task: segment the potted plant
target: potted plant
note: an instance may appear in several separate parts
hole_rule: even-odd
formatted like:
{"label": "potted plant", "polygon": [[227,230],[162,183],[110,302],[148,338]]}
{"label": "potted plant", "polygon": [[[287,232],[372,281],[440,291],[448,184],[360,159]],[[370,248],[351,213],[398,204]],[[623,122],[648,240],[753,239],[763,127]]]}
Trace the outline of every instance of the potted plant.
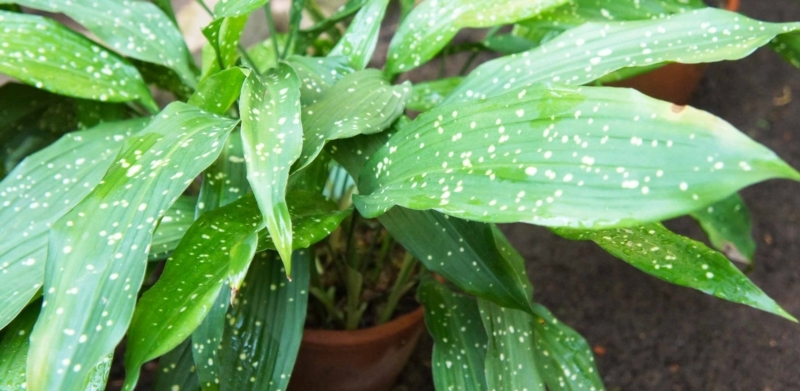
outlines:
{"label": "potted plant", "polygon": [[[383,70],[368,69],[389,0],[351,1],[332,15],[324,15],[312,0],[292,2],[288,31],[277,32],[266,0],[227,0],[210,10],[215,20],[202,31],[209,40],[198,70],[180,37],[169,2],[14,1],[0,1],[0,72],[22,81],[1,87],[0,131],[8,173],[0,184],[0,329],[0,385],[37,391],[97,389],[106,385],[114,350],[125,337],[125,389],[134,389],[142,365],[159,357],[157,389],[286,390],[292,375],[307,321],[349,329],[386,320],[417,283],[426,326],[434,340],[432,367],[436,389],[604,389],[586,340],[534,301],[522,259],[494,224],[518,221],[545,226],[568,239],[594,241],[608,252],[655,277],[794,320],[718,251],[667,230],[659,221],[691,213],[708,229],[712,242],[732,258],[749,255],[743,203],[734,193],[743,187],[772,178],[800,179],[799,174],[767,149],[710,113],[649,98],[627,88],[581,87],[624,68],[672,62],[693,64],[741,58],[768,42],[796,64],[795,24],[764,23],[695,2],[674,1],[683,11],[653,19],[646,13],[623,22],[583,23],[525,51],[484,62],[465,77],[410,83],[390,82],[443,52],[461,28],[490,28],[491,38],[505,35],[501,26],[515,25],[571,4],[565,0],[533,2],[402,0],[401,21],[391,41]],[[249,49],[238,43],[249,14],[265,6],[271,38]],[[92,33],[93,40],[16,5],[65,14]],[[614,20],[613,2],[577,2],[580,6]],[[162,108],[151,97],[152,86],[169,91],[176,99]],[[304,8],[316,22],[309,28],[300,28]],[[417,332],[407,332],[404,346],[412,346]],[[405,110],[422,111],[413,121]],[[53,126],[31,126],[47,118]],[[352,16],[346,31],[336,27]],[[487,39],[476,47],[493,48]]]}

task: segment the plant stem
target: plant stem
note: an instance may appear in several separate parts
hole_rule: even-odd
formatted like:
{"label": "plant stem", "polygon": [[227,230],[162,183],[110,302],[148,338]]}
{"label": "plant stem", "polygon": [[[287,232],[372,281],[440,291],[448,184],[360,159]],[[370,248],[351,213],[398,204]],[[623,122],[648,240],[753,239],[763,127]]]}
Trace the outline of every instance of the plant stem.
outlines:
{"label": "plant stem", "polygon": [[388,321],[394,313],[398,303],[407,290],[406,286],[408,281],[417,262],[417,260],[410,253],[406,253],[403,260],[403,263],[393,286],[386,304],[381,313],[378,320],[378,324],[382,324]]}
{"label": "plant stem", "polygon": [[266,15],[267,22],[268,28],[272,42],[275,53],[276,59],[280,59],[281,55],[277,36],[277,32],[274,23],[274,21],[271,9],[271,3],[267,3],[264,7]]}
{"label": "plant stem", "polygon": [[315,0],[305,0],[305,8],[308,12],[315,24],[315,25],[325,20],[327,18],[319,7]]}
{"label": "plant stem", "polygon": [[206,12],[213,18],[214,16],[214,14],[212,10],[205,4],[203,0],[195,0],[205,11]]}

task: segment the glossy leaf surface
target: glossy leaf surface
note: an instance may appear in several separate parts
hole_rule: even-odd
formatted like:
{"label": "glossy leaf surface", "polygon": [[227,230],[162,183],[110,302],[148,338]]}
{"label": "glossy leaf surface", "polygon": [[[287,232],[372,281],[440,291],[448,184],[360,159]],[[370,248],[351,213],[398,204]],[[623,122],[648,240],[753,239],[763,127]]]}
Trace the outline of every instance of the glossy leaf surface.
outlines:
{"label": "glossy leaf surface", "polygon": [[4,42],[0,54],[0,71],[21,81],[58,94],[103,101],[120,102],[139,100],[151,109],[156,107],[144,82],[136,69],[121,58],[82,36],[51,20],[38,16],[0,11],[0,42]]}
{"label": "glossy leaf surface", "polygon": [[197,203],[197,198],[188,196],[180,196],[164,214],[154,232],[152,241],[150,247],[149,258],[152,260],[165,258],[172,251],[176,248],[182,238],[194,221],[194,213]]}
{"label": "glossy leaf surface", "polygon": [[800,33],[795,32],[795,33],[779,35],[770,43],[771,47],[786,60],[796,68],[800,68]]}
{"label": "glossy leaf surface", "polygon": [[268,253],[263,253],[255,258],[241,291],[227,316],[227,323],[223,337],[220,358],[221,364],[220,389],[240,391],[255,390],[286,390],[303,333],[308,297],[310,257],[310,250],[296,250],[292,256],[293,278],[290,283],[286,278],[287,274],[279,259]]}
{"label": "glossy leaf surface", "polygon": [[191,341],[188,339],[171,351],[164,355],[159,360],[159,369],[153,389],[156,391],[172,391],[176,390],[185,391],[195,391],[200,390],[200,388],[192,355]]}
{"label": "glossy leaf surface", "polygon": [[233,66],[239,57],[238,44],[241,37],[248,18],[247,15],[236,17],[227,17],[215,20],[203,29],[203,34],[207,39],[215,54],[216,61],[208,68],[204,69],[203,78],[213,74],[217,71],[227,69]]}
{"label": "glossy leaf surface", "polygon": [[309,106],[318,102],[326,91],[344,76],[354,71],[347,64],[347,58],[340,56],[336,57],[314,58],[302,56],[291,56],[285,62],[292,67],[301,82],[301,100],[302,106]]}
{"label": "glossy leaf surface", "polygon": [[292,233],[292,223],[286,201],[286,194],[290,168],[299,157],[303,146],[303,125],[301,124],[300,81],[290,66],[281,63],[277,69],[269,72],[261,79],[255,75],[248,78],[243,86],[240,107],[242,118],[242,139],[247,167],[247,178],[252,188],[268,230],[285,265],[287,273],[291,273]]}
{"label": "glossy leaf surface", "polygon": [[752,263],[756,248],[756,244],[752,234],[752,223],[749,210],[743,200],[737,193],[727,198],[700,210],[694,212],[690,215],[696,219],[707,234],[712,245],[727,256],[730,260],[747,264]]}
{"label": "glossy leaf surface", "polygon": [[252,12],[268,3],[270,0],[222,0],[217,2],[214,11],[214,13],[217,18],[226,17],[230,17],[250,14]]}
{"label": "glossy leaf surface", "polygon": [[756,143],[719,118],[690,107],[679,107],[647,97],[635,91],[616,88],[537,85],[475,103],[446,105],[423,114],[403,128],[372,156],[359,177],[359,188],[364,195],[355,197],[354,202],[364,216],[375,217],[395,205],[416,209],[433,209],[464,218],[488,222],[525,222],[549,226],[567,226],[580,228],[622,226],[661,220],[687,213],[726,197],[745,186],[771,178],[800,179],[800,175],[766,148]]}
{"label": "glossy leaf surface", "polygon": [[591,231],[583,231],[567,229],[555,229],[557,234],[572,240],[592,240],[609,253],[646,273],[670,283],[695,289],[707,294],[730,301],[743,304],[793,320],[792,316],[787,313],[753,283],[723,255],[699,242],[673,233],[660,224],[656,223],[628,228]]}
{"label": "glossy leaf surface", "polygon": [[387,56],[386,71],[391,74],[408,71],[425,63],[440,51],[456,34],[460,29],[469,27],[476,28],[497,26],[529,18],[552,7],[564,4],[567,0],[505,0],[495,1],[473,0],[425,0],[416,6],[402,22],[391,42]]}
{"label": "glossy leaf surface", "polygon": [[8,324],[42,286],[44,278],[49,229],[52,225],[92,191],[112,164],[125,138],[145,127],[150,119],[138,119],[101,125],[93,129],[68,134],[55,143],[39,152],[29,156],[12,171],[0,184],[0,234],[3,239],[0,243],[0,287],[0,328]]}
{"label": "glossy leaf surface", "polygon": [[420,281],[418,296],[425,309],[425,323],[434,341],[432,364],[433,379],[437,390],[488,391],[484,368],[488,339],[483,327],[477,301],[473,298],[453,292],[428,275]]}
{"label": "glossy leaf surface", "polygon": [[129,388],[135,384],[140,365],[169,351],[185,340],[203,320],[215,301],[221,289],[227,280],[232,246],[246,238],[263,227],[261,216],[252,212],[257,209],[254,197],[245,197],[224,207],[204,213],[188,231],[166,264],[165,270],[155,285],[143,295],[138,304],[128,334],[128,350],[125,361],[128,374],[125,385]]}
{"label": "glossy leaf surface", "polygon": [[128,140],[99,185],[75,207],[53,224],[50,230],[43,296],[48,304],[43,310],[32,335],[32,345],[28,360],[29,386],[34,390],[55,390],[82,384],[89,370],[111,352],[125,333],[132,314],[137,292],[143,278],[153,231],[159,219],[199,173],[214,161],[228,134],[237,123],[232,120],[219,118],[182,103],[172,103],[144,129]]}
{"label": "glossy leaf surface", "polygon": [[410,99],[406,106],[407,109],[423,112],[431,109],[443,102],[448,95],[450,95],[462,81],[463,77],[453,77],[415,84],[412,86],[412,94]]}
{"label": "glossy leaf surface", "polygon": [[0,390],[7,391],[26,389],[23,385],[27,382],[26,375],[26,361],[29,344],[29,337],[38,316],[41,303],[38,301],[24,309],[5,330],[0,339]]}
{"label": "glossy leaf surface", "polygon": [[645,21],[589,23],[568,31],[549,42],[529,51],[486,62],[474,70],[448,99],[446,103],[479,99],[498,95],[515,88],[542,82],[550,82],[574,85],[586,84],[616,70],[627,67],[646,66],[667,62],[698,63],[741,59],[779,35],[796,30],[800,24],[792,23],[776,24],[757,21],[736,13],[711,8],[669,16],[663,19]]}
{"label": "glossy leaf surface", "polygon": [[388,0],[371,0],[361,8],[342,37],[330,52],[328,56],[344,56],[348,58],[350,64],[354,69],[359,70],[366,68],[374,52],[378,39],[381,22],[383,19],[388,4]]}
{"label": "glossy leaf surface", "polygon": [[201,81],[196,91],[190,98],[187,103],[198,107],[208,112],[219,115],[224,115],[233,105],[240,96],[241,87],[249,71],[239,68],[231,68],[216,73]]}
{"label": "glossy leaf surface", "polygon": [[303,112],[304,141],[301,155],[295,166],[296,171],[306,166],[320,153],[326,141],[351,137],[361,134],[371,134],[380,132],[386,129],[402,114],[405,104],[412,92],[409,83],[393,86],[385,81],[381,72],[377,70],[371,69],[357,72],[347,75],[326,92],[323,98]]}

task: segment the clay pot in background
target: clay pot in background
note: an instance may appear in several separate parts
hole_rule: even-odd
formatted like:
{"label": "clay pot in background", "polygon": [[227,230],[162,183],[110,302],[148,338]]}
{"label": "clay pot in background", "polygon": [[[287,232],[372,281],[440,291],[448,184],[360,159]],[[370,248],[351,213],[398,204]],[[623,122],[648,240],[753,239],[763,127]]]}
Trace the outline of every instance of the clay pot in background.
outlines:
{"label": "clay pot in background", "polygon": [[394,385],[398,376],[406,364],[424,328],[424,312],[421,306],[415,311],[397,318],[387,323],[371,328],[352,331],[317,330],[309,329],[305,330],[288,391],[389,391]]}
{"label": "clay pot in background", "polygon": [[[688,64],[672,63],[653,71],[624,80],[607,84],[613,86],[634,88],[652,97],[681,105],[686,105],[706,70],[708,64]],[[728,0],[724,2],[724,9],[736,12],[739,8],[739,0]]]}

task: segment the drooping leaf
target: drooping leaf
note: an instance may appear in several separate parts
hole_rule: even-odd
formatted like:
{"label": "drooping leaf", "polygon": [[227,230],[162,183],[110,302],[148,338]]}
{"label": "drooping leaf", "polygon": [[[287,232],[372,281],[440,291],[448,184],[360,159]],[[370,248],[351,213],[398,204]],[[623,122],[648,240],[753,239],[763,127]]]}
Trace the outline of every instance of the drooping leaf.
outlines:
{"label": "drooping leaf", "polygon": [[214,13],[217,18],[228,17],[236,17],[249,14],[259,8],[263,6],[269,2],[269,0],[222,0],[217,2],[214,11]]}
{"label": "drooping leaf", "polygon": [[208,112],[220,115],[224,115],[233,105],[239,97],[241,91],[241,87],[249,71],[241,68],[231,68],[216,73],[201,81],[196,91],[189,99],[187,103],[198,107]]}
{"label": "drooping leaf", "polygon": [[[13,2],[28,7],[56,13],[63,13],[83,26],[114,50],[129,57],[161,65],[176,71],[188,86],[194,86],[196,77],[189,60],[191,58],[178,28],[158,6],[146,1],[111,1],[79,0],[0,0],[3,3]],[[108,71],[117,72],[117,68],[109,68]],[[59,79],[63,77],[63,73],[56,73]],[[23,37],[27,38],[27,34],[19,34]],[[100,72],[102,67],[98,67],[96,72]],[[70,65],[68,62],[64,61],[65,65]],[[84,69],[78,65],[77,69]],[[93,74],[92,70],[86,73]]]}
{"label": "drooping leaf", "polygon": [[800,24],[793,23],[779,24],[760,22],[732,12],[711,8],[670,16],[656,20],[625,22],[588,23],[566,32],[543,45],[529,51],[489,61],[476,68],[444,103],[462,102],[496,96],[512,89],[542,82],[553,82],[574,85],[586,84],[616,70],[626,67],[647,66],[666,62],[697,63],[742,59],[777,36],[800,28]]}
{"label": "drooping leaf", "polygon": [[169,351],[185,340],[204,319],[228,277],[231,247],[262,228],[261,216],[252,212],[258,208],[253,197],[244,197],[234,203],[202,214],[185,235],[181,242],[168,260],[164,271],[157,283],[143,295],[136,307],[128,334],[128,349],[125,360],[126,372],[126,388],[130,389],[136,384],[140,365]]}
{"label": "drooping leaf", "polygon": [[301,102],[304,107],[317,103],[326,92],[343,77],[354,70],[347,65],[347,58],[341,56],[337,57],[314,58],[303,56],[291,56],[285,62],[292,67],[301,82]]}
{"label": "drooping leaf", "polygon": [[477,302],[474,298],[452,292],[428,275],[421,280],[418,292],[418,296],[425,309],[425,323],[434,341],[432,364],[433,380],[437,390],[485,391],[490,390],[487,386],[484,370],[484,362],[487,351],[487,336],[482,324]]}
{"label": "drooping leaf", "polygon": [[294,170],[300,170],[309,164],[322,150],[326,141],[351,137],[361,134],[369,134],[378,133],[388,128],[402,113],[411,92],[410,83],[393,86],[385,81],[381,72],[373,68],[348,74],[326,92],[323,98],[303,111],[304,141],[301,156],[295,164]]}
{"label": "drooping leaf", "polygon": [[228,17],[217,19],[203,29],[203,33],[216,55],[216,63],[209,68],[204,70],[202,78],[204,79],[220,70],[224,70],[233,66],[239,57],[238,44],[248,18],[248,14],[236,17]]}
{"label": "drooping leaf", "polygon": [[129,138],[99,185],[85,198],[50,227],[44,285],[44,297],[47,302],[34,330],[28,361],[29,386],[36,390],[53,390],[78,385],[83,386],[88,370],[98,364],[116,345],[125,333],[132,314],[137,292],[143,279],[153,231],[159,219],[199,173],[211,164],[219,153],[223,142],[237,122],[213,116],[187,104],[177,102],[171,104],[135,137]]}
{"label": "drooping leaf", "polygon": [[770,47],[783,57],[787,61],[795,67],[800,69],[800,33],[795,32],[793,33],[779,35],[772,40],[770,44]]}
{"label": "drooping leaf", "polygon": [[118,56],[59,24],[51,20],[38,16],[0,11],[0,40],[3,44],[0,54],[0,72],[37,87],[59,94],[88,99],[113,102],[123,102],[139,100],[151,110],[157,107],[137,70]]}
{"label": "drooping leaf", "polygon": [[[307,190],[297,188],[290,191],[287,196],[289,214],[292,220],[293,234],[292,245],[294,250],[308,248],[326,237],[348,216],[352,213],[352,208],[339,210],[337,205],[333,202],[324,198],[321,193],[314,193]],[[271,237],[265,229],[259,236],[258,251],[274,250],[275,246]]]}
{"label": "drooping leaf", "polygon": [[136,119],[123,122],[104,124],[90,130],[72,133],[39,152],[28,157],[11,172],[0,184],[0,238],[0,281],[0,329],[9,323],[39,289],[43,284],[49,230],[52,225],[92,191],[112,164],[125,138],[145,127],[149,119]]}
{"label": "drooping leaf", "polygon": [[344,56],[348,58],[350,64],[354,69],[359,70],[366,68],[374,52],[377,43],[381,22],[383,19],[388,4],[388,0],[370,0],[356,15],[345,33],[331,51],[328,56]]}
{"label": "drooping leaf", "polygon": [[252,188],[268,230],[285,265],[287,273],[291,273],[292,233],[292,225],[286,200],[286,192],[290,168],[300,155],[303,145],[303,125],[301,124],[300,81],[290,66],[281,63],[277,69],[270,71],[261,79],[256,75],[248,77],[242,89],[242,98],[240,102],[240,112],[242,116],[242,139],[247,170],[247,178]]}
{"label": "drooping leaf", "polygon": [[460,84],[463,79],[462,77],[451,77],[422,83],[414,84],[412,88],[412,94],[410,99],[406,106],[407,109],[422,112],[427,111],[442,103],[449,94]]}
{"label": "drooping leaf", "polygon": [[296,250],[292,256],[293,278],[290,283],[286,278],[287,274],[279,260],[270,253],[265,253],[255,258],[236,302],[229,312],[221,349],[221,364],[220,389],[240,391],[255,390],[285,390],[290,378],[302,337],[308,299],[309,269],[311,262],[309,250]]}
{"label": "drooping leaf", "polygon": [[529,0],[525,1],[513,0],[492,1],[476,0],[453,0],[449,1],[425,0],[416,6],[402,22],[391,42],[387,56],[386,72],[393,74],[408,71],[425,63],[440,51],[456,34],[460,29],[469,27],[476,28],[496,26],[530,18],[539,13],[556,6],[564,4],[567,0]]}
{"label": "drooping leaf", "polygon": [[180,196],[164,214],[154,232],[152,241],[150,247],[149,260],[163,259],[172,251],[176,248],[181,239],[194,221],[194,213],[197,203],[197,198],[188,196]]}
{"label": "drooping leaf", "polygon": [[191,335],[191,352],[195,366],[195,374],[199,387],[204,391],[214,391],[219,390],[219,350],[225,324],[225,316],[230,305],[231,297],[231,290],[223,284],[215,300],[205,302],[210,308]]}
{"label": "drooping leaf", "polygon": [[591,231],[586,231],[561,228],[553,230],[558,234],[571,240],[592,240],[609,253],[648,274],[676,285],[687,287],[730,301],[743,304],[793,320],[792,316],[785,311],[754,284],[723,255],[699,242],[673,233],[659,223],[626,228]]}
{"label": "drooping leaf", "polygon": [[379,217],[380,222],[403,247],[423,263],[430,270],[441,275],[450,282],[467,292],[507,307],[530,311],[531,285],[524,272],[524,265],[510,246],[501,245],[505,240],[499,231],[494,231],[491,225],[450,217],[434,211],[417,211],[396,207]]}
{"label": "drooping leaf", "polygon": [[159,360],[159,368],[154,387],[154,391],[172,391],[176,390],[185,391],[196,391],[200,390],[199,383],[192,355],[191,340],[187,339],[171,351],[162,356]]}
{"label": "drooping leaf", "polygon": [[532,326],[533,344],[536,355],[535,361],[539,372],[550,390],[582,391],[587,390],[603,391],[605,388],[596,367],[595,360],[589,345],[583,337],[565,324],[557,319],[544,307],[536,304],[535,309],[536,314],[530,323]]}
{"label": "drooping leaf", "polygon": [[737,193],[729,197],[707,207],[694,212],[690,215],[696,219],[707,234],[712,245],[726,255],[730,260],[747,264],[751,264],[755,253],[756,245],[752,235],[752,224],[749,211],[744,201]]}
{"label": "drooping leaf", "polygon": [[[534,337],[531,325],[532,317],[529,313],[501,307],[491,302],[484,300],[478,300],[478,305],[488,340],[485,364],[486,380],[489,389],[494,390],[504,389],[515,390],[546,391],[544,382],[538,371],[535,355]],[[557,387],[553,389],[562,389]]]}
{"label": "drooping leaf", "polygon": [[403,128],[372,156],[359,177],[360,196],[353,197],[355,203],[364,216],[375,217],[395,205],[416,209],[433,209],[464,218],[488,222],[525,222],[549,226],[567,226],[579,228],[623,226],[660,220],[688,213],[726,197],[745,186],[771,178],[800,179],[800,175],[769,150],[740,133],[728,123],[708,113],[655,100],[632,90],[615,88],[536,85],[475,103],[445,105],[423,114]]}

